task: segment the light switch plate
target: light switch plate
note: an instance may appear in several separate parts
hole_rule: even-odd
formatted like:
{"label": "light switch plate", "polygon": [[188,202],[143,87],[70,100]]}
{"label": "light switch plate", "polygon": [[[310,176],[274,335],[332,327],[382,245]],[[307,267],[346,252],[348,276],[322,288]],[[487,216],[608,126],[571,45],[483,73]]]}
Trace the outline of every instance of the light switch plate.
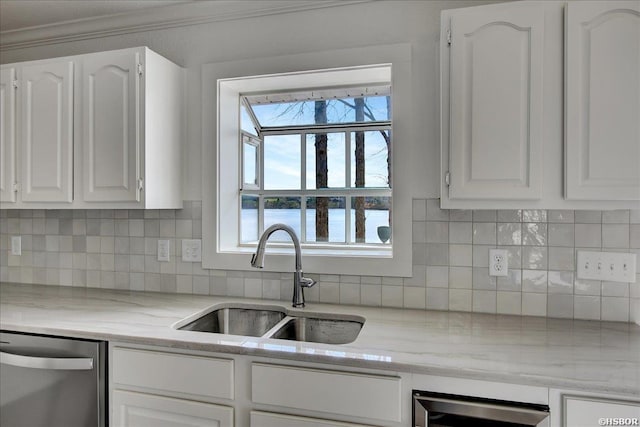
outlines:
{"label": "light switch plate", "polygon": [[182,262],[201,262],[201,239],[182,239]]}
{"label": "light switch plate", "polygon": [[577,278],[606,281],[635,283],[636,278],[636,254],[631,253],[598,252],[584,251],[578,251],[577,260]]}
{"label": "light switch plate", "polygon": [[157,253],[157,260],[163,262],[169,262],[170,258],[170,241],[168,240],[158,240]]}
{"label": "light switch plate", "polygon": [[489,276],[508,276],[508,254],[507,250],[499,249],[489,249]]}

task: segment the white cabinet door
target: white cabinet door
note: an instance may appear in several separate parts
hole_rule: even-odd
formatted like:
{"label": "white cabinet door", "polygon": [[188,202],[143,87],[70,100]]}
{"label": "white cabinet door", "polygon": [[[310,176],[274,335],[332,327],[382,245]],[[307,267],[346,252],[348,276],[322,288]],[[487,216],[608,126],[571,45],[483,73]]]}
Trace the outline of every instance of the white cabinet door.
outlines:
{"label": "white cabinet door", "polygon": [[195,427],[233,427],[233,408],[224,406],[192,401],[118,390],[114,390],[112,394],[112,418],[110,423],[111,427],[182,427],[186,426]]}
{"label": "white cabinet door", "polygon": [[601,400],[593,398],[583,397],[564,396],[563,401],[563,408],[564,418],[562,427],[578,427],[604,425],[634,425],[621,423],[613,424],[604,424],[598,420],[614,419],[640,420],[640,402],[630,402],[607,400]]}
{"label": "white cabinet door", "polygon": [[256,411],[251,411],[251,427],[366,427],[366,425],[341,422],[312,418],[303,417],[281,414]]}
{"label": "white cabinet door", "polygon": [[[442,22],[450,27],[450,83],[449,158],[450,176],[449,199],[537,200],[541,198],[542,184],[542,124],[544,9],[536,5],[515,3],[492,7],[463,9],[451,12],[450,22]],[[447,49],[445,40],[442,48]]]}
{"label": "white cabinet door", "polygon": [[15,68],[1,69],[0,76],[0,202],[10,202],[12,203],[16,201],[16,193],[13,186],[16,182],[16,103],[16,89],[13,83],[18,81]]}
{"label": "white cabinet door", "polygon": [[73,192],[73,61],[60,62],[26,66],[22,68],[20,81],[21,120],[21,196],[22,202],[72,202]]}
{"label": "white cabinet door", "polygon": [[566,114],[565,118],[566,140],[566,198],[577,200],[640,200],[640,1],[581,1],[568,3],[566,11],[565,39],[566,43],[565,70]]}
{"label": "white cabinet door", "polygon": [[140,110],[140,77],[138,70],[140,59],[140,52],[125,51],[127,52],[107,52],[88,56],[83,59],[83,116],[82,120],[83,134],[83,196],[85,201],[94,202],[133,202],[141,200],[137,182],[140,177],[140,132],[142,124]]}

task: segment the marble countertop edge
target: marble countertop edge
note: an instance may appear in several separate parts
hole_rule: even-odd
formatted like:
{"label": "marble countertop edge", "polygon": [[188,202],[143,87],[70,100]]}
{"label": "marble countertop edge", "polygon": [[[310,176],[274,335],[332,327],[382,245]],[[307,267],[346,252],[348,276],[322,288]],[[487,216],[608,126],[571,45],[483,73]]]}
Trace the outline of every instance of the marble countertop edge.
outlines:
{"label": "marble countertop edge", "polygon": [[510,316],[311,304],[305,309],[305,313],[319,312],[357,315],[367,318],[360,337],[352,344],[332,345],[183,331],[171,328],[172,323],[222,302],[238,302],[249,304],[288,306],[287,302],[236,298],[104,290],[72,290],[49,286],[3,284],[0,288],[0,329],[27,333],[56,335],[133,344],[162,346],[177,349],[242,355],[427,375],[441,376],[619,395],[640,398],[640,329],[639,325]]}

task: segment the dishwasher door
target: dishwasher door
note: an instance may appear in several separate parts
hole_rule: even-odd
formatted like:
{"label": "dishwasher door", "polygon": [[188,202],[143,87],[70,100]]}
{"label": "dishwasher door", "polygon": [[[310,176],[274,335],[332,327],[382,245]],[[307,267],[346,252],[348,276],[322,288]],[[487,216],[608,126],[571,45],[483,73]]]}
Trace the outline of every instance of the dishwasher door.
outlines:
{"label": "dishwasher door", "polygon": [[106,381],[105,346],[104,342],[81,340],[5,332],[0,333],[0,427],[102,427],[106,426],[105,409]]}
{"label": "dishwasher door", "polygon": [[419,391],[413,391],[413,427],[466,427],[470,426],[479,427],[549,427],[549,406],[513,402],[509,402],[478,398]]}

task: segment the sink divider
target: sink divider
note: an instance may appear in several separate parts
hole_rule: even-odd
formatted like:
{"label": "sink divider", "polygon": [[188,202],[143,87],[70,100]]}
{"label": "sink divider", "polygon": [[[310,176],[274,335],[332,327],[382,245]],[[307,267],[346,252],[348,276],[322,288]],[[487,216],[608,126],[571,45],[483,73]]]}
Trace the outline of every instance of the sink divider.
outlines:
{"label": "sink divider", "polygon": [[286,315],[285,317],[276,324],[264,334],[260,337],[263,338],[270,338],[287,323],[291,320],[295,318],[294,316]]}

